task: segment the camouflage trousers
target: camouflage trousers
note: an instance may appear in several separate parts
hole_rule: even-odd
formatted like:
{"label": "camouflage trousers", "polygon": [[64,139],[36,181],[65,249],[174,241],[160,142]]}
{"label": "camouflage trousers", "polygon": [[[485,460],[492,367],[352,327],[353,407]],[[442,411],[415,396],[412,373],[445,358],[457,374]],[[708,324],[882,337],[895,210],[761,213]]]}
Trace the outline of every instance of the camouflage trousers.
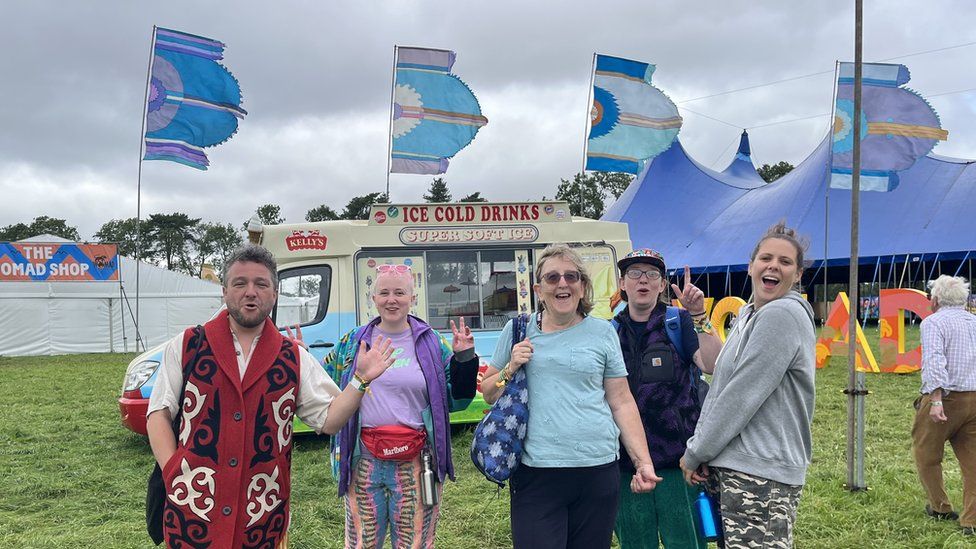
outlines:
{"label": "camouflage trousers", "polygon": [[724,532],[724,547],[728,549],[751,548],[793,548],[793,532],[802,486],[794,486],[724,468],[713,468],[709,478],[718,482],[710,487],[719,491],[720,510]]}

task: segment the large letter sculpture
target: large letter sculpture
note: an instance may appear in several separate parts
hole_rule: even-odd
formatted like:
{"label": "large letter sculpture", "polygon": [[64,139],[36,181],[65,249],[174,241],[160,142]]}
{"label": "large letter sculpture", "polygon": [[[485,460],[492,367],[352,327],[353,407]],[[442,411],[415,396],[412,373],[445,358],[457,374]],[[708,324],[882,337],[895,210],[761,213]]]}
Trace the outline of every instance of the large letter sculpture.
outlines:
{"label": "large letter sculpture", "polygon": [[[846,292],[840,292],[831,308],[816,347],[816,365],[818,369],[826,366],[831,355],[847,357],[850,305]],[[857,323],[855,336],[857,340],[855,364],[858,371],[879,373],[880,371],[873,353],[866,340],[860,324]]]}
{"label": "large letter sculpture", "polygon": [[921,344],[906,352],[905,345],[905,311],[911,312],[923,319],[931,314],[930,303],[925,293],[914,289],[901,288],[903,289],[882,289],[880,293],[880,332],[879,353],[883,372],[906,373],[917,371],[921,368]]}

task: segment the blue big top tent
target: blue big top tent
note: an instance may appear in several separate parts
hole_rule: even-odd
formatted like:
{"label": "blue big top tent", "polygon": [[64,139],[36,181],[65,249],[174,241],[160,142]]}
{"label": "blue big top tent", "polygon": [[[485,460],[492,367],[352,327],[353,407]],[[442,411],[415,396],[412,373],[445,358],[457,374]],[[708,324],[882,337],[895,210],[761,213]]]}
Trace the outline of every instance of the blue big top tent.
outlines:
{"label": "blue big top tent", "polygon": [[[748,135],[743,132],[739,150],[728,167],[720,172],[706,168],[691,158],[678,140],[666,151],[649,163],[601,219],[628,223],[633,247],[650,247],[663,253],[672,272],[686,263],[705,282],[726,289],[712,294],[745,294],[745,272],[754,244],[768,227],[783,219],[809,240],[805,286],[822,280],[825,257],[827,267],[845,267],[836,280],[845,280],[850,254],[851,191],[829,188],[830,141],[826,139],[790,173],[766,185],[751,162]],[[891,192],[861,192],[859,280],[908,287],[940,273],[970,275],[970,259],[976,256],[976,167],[974,161],[927,155],[900,174],[900,185]],[[711,279],[720,272],[724,281]]]}

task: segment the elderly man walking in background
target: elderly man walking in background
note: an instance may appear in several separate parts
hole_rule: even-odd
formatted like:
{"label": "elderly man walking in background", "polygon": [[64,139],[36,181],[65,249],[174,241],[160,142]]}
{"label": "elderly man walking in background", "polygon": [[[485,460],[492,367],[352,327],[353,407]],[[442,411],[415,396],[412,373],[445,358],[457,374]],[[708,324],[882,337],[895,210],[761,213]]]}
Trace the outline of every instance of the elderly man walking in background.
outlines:
{"label": "elderly man walking in background", "polygon": [[[964,535],[976,535],[976,316],[968,312],[965,307],[970,292],[968,283],[962,278],[943,275],[929,283],[933,314],[921,322],[922,363],[922,387],[912,431],[914,460],[928,500],[925,510],[930,517],[945,520],[959,519]],[[960,465],[963,482],[963,510],[961,518],[953,511],[945,490],[942,471],[945,441],[950,442]]]}

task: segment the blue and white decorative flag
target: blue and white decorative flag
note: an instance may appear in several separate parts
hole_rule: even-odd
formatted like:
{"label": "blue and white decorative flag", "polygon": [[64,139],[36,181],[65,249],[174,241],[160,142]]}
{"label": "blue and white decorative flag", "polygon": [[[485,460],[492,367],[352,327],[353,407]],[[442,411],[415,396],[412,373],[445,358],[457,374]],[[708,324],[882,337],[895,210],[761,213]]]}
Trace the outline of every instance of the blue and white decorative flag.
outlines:
{"label": "blue and white decorative flag", "polygon": [[[862,64],[862,107],[860,127],[860,190],[888,192],[897,187],[899,179],[897,173],[910,167],[921,157],[929,153],[938,141],[948,139],[948,132],[942,129],[938,115],[921,95],[902,86],[910,80],[909,68],[899,64]],[[834,119],[831,175],[830,187],[850,190],[852,184],[854,135],[853,131],[854,109],[854,63],[840,63]]]}
{"label": "blue and white decorative flag", "polygon": [[154,51],[146,112],[145,160],[169,160],[206,171],[209,162],[203,149],[226,141],[238,130],[238,120],[248,113],[240,107],[242,100],[239,84],[230,72],[217,61],[223,58],[224,44],[216,40],[162,28],[155,28]]}
{"label": "blue and white decorative flag", "polygon": [[478,101],[468,86],[450,71],[457,55],[452,51],[417,48],[397,47],[392,128],[391,173],[440,174],[447,170],[448,160],[472,141],[481,126],[487,125],[488,120],[482,115]]}
{"label": "blue and white decorative flag", "polygon": [[646,162],[669,148],[677,135],[681,126],[682,120],[674,103],[660,90],[651,84],[651,77],[655,69],[655,65],[603,55],[597,55],[593,80],[593,101],[590,114],[591,124],[587,147],[585,170],[638,174]]}

